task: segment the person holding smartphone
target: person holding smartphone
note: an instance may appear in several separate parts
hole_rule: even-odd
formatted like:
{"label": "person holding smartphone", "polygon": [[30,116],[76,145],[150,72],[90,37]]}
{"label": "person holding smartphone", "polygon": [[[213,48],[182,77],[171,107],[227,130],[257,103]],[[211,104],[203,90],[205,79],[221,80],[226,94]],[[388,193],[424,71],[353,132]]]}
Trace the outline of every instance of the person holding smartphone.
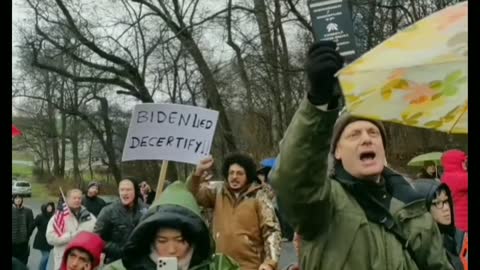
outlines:
{"label": "person holding smartphone", "polygon": [[207,226],[200,213],[200,209],[193,196],[181,182],[174,182],[166,188],[160,197],[155,201],[130,235],[124,247],[122,258],[107,265],[101,270],[122,270],[126,269],[145,270],[168,270],[172,269],[187,270],[236,270],[241,268],[230,258],[220,254],[214,254],[214,245]]}

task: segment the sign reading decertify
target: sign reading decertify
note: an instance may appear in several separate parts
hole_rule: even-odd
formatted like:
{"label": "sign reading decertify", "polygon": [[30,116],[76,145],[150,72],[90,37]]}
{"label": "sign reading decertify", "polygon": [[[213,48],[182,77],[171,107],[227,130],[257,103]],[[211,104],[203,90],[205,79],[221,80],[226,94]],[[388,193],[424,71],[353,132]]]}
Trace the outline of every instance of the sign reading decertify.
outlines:
{"label": "sign reading decertify", "polygon": [[351,61],[355,59],[357,52],[354,36],[352,18],[348,6],[347,0],[312,0],[308,3],[316,40],[331,40],[336,42],[339,48],[340,54],[345,57],[347,61]]}
{"label": "sign reading decertify", "polygon": [[213,138],[218,117],[218,112],[216,111],[198,107],[174,104],[140,104],[135,106],[124,147],[122,161],[135,160],[165,160],[181,162],[193,164],[197,164],[200,159],[209,154]]}

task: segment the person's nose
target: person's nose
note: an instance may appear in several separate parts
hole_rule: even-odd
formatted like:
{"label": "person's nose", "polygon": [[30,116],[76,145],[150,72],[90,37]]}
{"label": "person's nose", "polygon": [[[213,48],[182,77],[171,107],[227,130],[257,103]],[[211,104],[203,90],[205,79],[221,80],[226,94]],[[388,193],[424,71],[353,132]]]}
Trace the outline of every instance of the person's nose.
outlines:
{"label": "person's nose", "polygon": [[73,258],[71,261],[71,262],[70,266],[73,267],[74,267],[78,266],[79,260],[78,258]]}
{"label": "person's nose", "polygon": [[361,141],[363,145],[370,145],[372,143],[372,139],[370,135],[369,136],[368,132],[364,131],[361,134]]}
{"label": "person's nose", "polygon": [[176,255],[176,248],[174,244],[169,244],[168,246],[168,250],[167,250],[170,256],[171,255],[173,256]]}

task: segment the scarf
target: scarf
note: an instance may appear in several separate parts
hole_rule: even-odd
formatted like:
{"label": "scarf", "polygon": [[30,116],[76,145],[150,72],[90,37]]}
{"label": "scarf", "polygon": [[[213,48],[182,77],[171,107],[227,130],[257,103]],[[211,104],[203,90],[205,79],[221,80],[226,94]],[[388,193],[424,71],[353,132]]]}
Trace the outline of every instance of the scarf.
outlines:
{"label": "scarf", "polygon": [[334,179],[340,183],[348,192],[352,194],[365,212],[367,217],[370,221],[384,225],[389,229],[394,225],[393,217],[389,210],[389,203],[380,202],[375,193],[379,193],[382,189],[388,196],[393,197],[406,204],[422,199],[424,199],[421,194],[417,193],[404,177],[392,170],[386,167],[385,168],[381,175],[381,180],[378,184],[365,180],[358,179],[350,175],[339,162],[335,167]]}

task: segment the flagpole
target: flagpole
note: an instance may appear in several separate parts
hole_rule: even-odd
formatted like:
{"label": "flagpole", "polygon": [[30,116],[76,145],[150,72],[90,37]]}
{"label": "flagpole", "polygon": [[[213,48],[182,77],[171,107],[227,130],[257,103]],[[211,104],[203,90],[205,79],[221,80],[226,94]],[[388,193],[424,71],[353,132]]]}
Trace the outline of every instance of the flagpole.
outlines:
{"label": "flagpole", "polygon": [[160,196],[162,192],[166,177],[168,165],[168,160],[163,160],[157,186],[156,193],[154,200],[157,200]]}
{"label": "flagpole", "polygon": [[66,203],[66,201],[63,191],[61,187],[59,187],[63,201]]}

